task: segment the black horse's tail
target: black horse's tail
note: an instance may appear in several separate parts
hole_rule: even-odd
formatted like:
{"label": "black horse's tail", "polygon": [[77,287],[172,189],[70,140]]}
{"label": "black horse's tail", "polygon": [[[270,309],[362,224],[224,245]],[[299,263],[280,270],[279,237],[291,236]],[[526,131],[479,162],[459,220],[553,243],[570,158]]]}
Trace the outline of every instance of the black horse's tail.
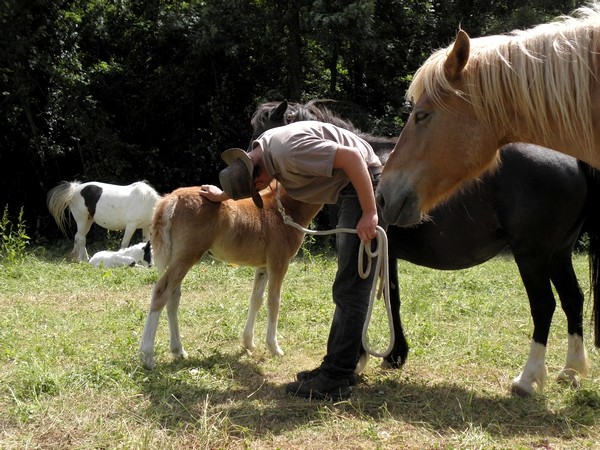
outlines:
{"label": "black horse's tail", "polygon": [[594,345],[600,349],[600,172],[588,165],[581,163],[588,180],[587,216],[584,225],[584,230],[587,234],[589,241],[589,266],[590,288],[590,295],[593,299]]}

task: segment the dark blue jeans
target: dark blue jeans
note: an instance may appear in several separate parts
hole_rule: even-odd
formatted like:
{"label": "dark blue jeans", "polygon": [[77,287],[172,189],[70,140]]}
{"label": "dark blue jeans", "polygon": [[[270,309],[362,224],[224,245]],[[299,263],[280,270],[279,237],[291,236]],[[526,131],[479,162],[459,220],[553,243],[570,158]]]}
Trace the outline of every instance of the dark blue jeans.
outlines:
{"label": "dark blue jeans", "polygon": [[[321,371],[331,378],[344,378],[353,374],[358,363],[362,337],[362,331],[368,309],[369,300],[375,274],[374,269],[367,279],[361,278],[358,273],[358,263],[360,240],[356,233],[337,233],[336,238],[338,268],[332,290],[335,309],[327,345],[327,353],[321,365]],[[341,192],[337,205],[337,228],[355,228],[362,214],[361,208],[354,188],[350,185]],[[380,217],[380,226],[385,227],[382,223]],[[376,262],[372,261],[373,270]],[[374,240],[371,245],[376,245]]]}

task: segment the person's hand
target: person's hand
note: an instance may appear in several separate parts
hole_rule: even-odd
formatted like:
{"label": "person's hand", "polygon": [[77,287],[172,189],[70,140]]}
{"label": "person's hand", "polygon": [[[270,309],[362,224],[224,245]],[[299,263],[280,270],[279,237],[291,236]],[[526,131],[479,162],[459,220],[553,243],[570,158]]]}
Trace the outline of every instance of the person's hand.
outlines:
{"label": "person's hand", "polygon": [[212,185],[201,185],[200,188],[200,195],[206,198],[211,201],[216,202],[221,202],[229,198],[226,193],[216,186]]}
{"label": "person's hand", "polygon": [[370,241],[377,236],[378,214],[365,214],[364,212],[356,227],[358,236],[361,240],[366,241]]}

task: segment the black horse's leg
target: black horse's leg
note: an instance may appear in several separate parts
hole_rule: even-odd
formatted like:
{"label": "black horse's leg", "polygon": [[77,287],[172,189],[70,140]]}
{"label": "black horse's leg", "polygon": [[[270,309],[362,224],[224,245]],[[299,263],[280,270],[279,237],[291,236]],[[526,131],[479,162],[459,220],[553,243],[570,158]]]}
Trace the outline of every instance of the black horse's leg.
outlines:
{"label": "black horse's leg", "polygon": [[547,258],[539,255],[520,255],[515,252],[515,260],[517,264],[529,299],[531,314],[534,324],[534,328],[529,357],[520,375],[513,379],[512,386],[512,392],[521,395],[531,395],[534,391],[534,384],[536,384],[539,390],[543,389],[547,373],[545,361],[547,341],[552,318],[556,305],[556,301],[552,291],[548,269]]}
{"label": "black horse's leg", "polygon": [[390,256],[389,261],[390,291],[390,301],[395,338],[394,345],[390,354],[383,359],[382,363],[382,367],[389,368],[401,368],[404,364],[408,356],[409,346],[405,337],[401,320],[401,314],[400,309],[401,305],[400,294],[400,289],[398,277],[398,266],[396,258]]}
{"label": "black horse's leg", "polygon": [[551,271],[551,279],[558,293],[562,308],[566,315],[568,334],[568,346],[565,366],[558,375],[558,380],[575,385],[579,385],[579,376],[586,376],[591,368],[583,340],[583,309],[584,297],[572,265],[571,254],[571,248],[553,256]]}
{"label": "black horse's leg", "polygon": [[[398,276],[397,263],[397,259],[390,256],[388,265],[389,269],[390,298],[390,302],[395,339],[391,353],[383,359],[381,366],[384,368],[401,368],[404,364],[407,358],[409,347],[402,326],[400,316],[400,301]],[[357,368],[357,373],[361,373],[364,369],[368,360],[368,355],[361,343],[359,362]]]}

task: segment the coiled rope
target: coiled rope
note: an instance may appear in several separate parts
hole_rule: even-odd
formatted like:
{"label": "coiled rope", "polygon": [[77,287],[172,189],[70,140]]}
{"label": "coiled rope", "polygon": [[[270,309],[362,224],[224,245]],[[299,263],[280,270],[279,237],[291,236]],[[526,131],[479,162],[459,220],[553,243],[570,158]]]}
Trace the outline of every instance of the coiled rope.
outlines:
{"label": "coiled rope", "polygon": [[[372,356],[384,358],[390,354],[393,348],[395,340],[390,300],[389,285],[388,242],[385,230],[377,225],[376,247],[372,251],[370,242],[361,241],[358,262],[358,273],[361,278],[366,279],[371,274],[373,257],[377,259],[366,319],[362,331],[362,343],[366,352]],[[379,299],[383,293],[386,308],[390,338],[388,348],[383,352],[378,352],[369,347],[368,330],[371,319],[375,298]],[[289,225],[307,234],[314,235],[327,235],[339,233],[352,233],[357,234],[357,230],[352,228],[339,228],[319,231],[305,228],[295,222],[286,212],[282,204],[280,194],[281,184],[277,182],[276,196],[277,206],[285,224]],[[367,265],[364,269],[364,257],[367,257]],[[379,289],[377,289],[378,278],[380,282]]]}

